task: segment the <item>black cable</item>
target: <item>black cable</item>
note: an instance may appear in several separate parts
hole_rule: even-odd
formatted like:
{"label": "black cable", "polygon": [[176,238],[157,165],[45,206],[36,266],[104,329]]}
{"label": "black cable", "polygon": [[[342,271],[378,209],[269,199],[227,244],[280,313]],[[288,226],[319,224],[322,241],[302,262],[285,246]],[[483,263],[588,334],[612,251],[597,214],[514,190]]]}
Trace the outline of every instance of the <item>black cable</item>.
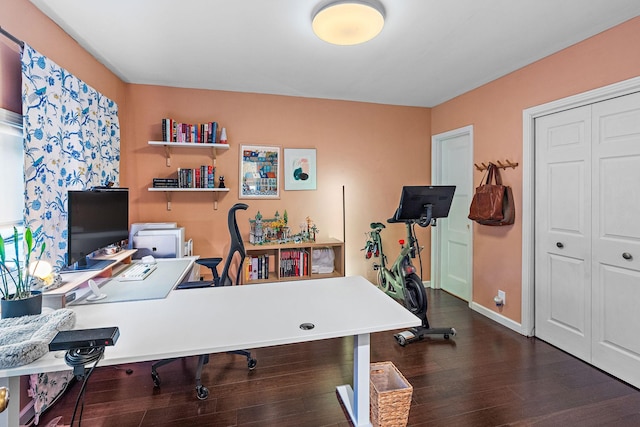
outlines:
{"label": "black cable", "polygon": [[422,281],[423,275],[423,268],[421,255],[421,251],[418,240],[417,235],[415,232],[415,223],[412,223],[411,228],[412,237],[415,243],[415,250],[417,251],[420,268],[420,278]]}
{"label": "black cable", "polygon": [[[78,427],[80,427],[84,405],[84,395],[87,383],[90,377],[104,353],[105,347],[101,346],[102,347],[81,348],[69,349],[65,355],[65,361],[69,366],[74,368],[74,372],[76,378],[85,377],[75,404],[70,426],[73,427],[79,403],[82,399],[82,403],[78,423]],[[85,365],[92,363],[94,361],[94,364],[85,376]]]}

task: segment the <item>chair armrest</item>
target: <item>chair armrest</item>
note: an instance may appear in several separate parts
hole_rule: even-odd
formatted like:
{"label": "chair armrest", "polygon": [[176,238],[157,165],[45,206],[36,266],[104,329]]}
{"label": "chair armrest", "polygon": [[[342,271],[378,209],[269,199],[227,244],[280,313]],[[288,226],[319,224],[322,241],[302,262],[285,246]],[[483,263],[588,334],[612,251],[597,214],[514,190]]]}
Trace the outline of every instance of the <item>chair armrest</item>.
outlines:
{"label": "chair armrest", "polygon": [[197,264],[202,265],[209,268],[211,271],[214,278],[215,279],[219,278],[218,272],[217,271],[217,267],[223,259],[219,257],[214,257],[216,258],[202,258],[195,261]]}
{"label": "chair armrest", "polygon": [[216,258],[202,258],[195,261],[196,263],[207,267],[211,269],[215,269],[217,266],[222,260],[222,258],[218,257],[214,257]]}

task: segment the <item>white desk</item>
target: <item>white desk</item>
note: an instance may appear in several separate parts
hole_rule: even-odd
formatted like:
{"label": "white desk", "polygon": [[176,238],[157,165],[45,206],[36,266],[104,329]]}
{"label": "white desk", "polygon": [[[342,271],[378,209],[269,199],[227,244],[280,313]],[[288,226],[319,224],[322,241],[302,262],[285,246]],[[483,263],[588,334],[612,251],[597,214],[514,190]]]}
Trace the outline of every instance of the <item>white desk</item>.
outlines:
{"label": "white desk", "polygon": [[[346,385],[337,388],[355,426],[369,426],[369,389],[370,333],[420,325],[420,320],[362,277],[341,277],[335,278],[239,286],[171,291],[166,299],[139,301],[72,307],[77,314],[77,329],[118,326],[121,334],[115,346],[106,348],[104,359],[100,361],[99,366],[111,365],[263,347],[348,336],[354,336],[354,372],[353,387]],[[50,353],[29,365],[0,371],[0,385],[9,383],[17,391],[18,376],[34,373],[68,369],[63,360]],[[11,414],[5,424],[0,420],[1,425],[17,425],[17,404],[12,401]],[[301,323],[312,323],[316,326],[310,330],[300,329]]]}

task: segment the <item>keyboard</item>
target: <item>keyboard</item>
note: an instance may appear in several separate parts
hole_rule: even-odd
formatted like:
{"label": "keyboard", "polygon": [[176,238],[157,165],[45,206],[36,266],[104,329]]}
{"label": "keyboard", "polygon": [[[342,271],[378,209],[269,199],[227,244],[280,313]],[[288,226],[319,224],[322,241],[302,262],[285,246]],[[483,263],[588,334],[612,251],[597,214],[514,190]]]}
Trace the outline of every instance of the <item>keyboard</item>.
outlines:
{"label": "keyboard", "polygon": [[134,263],[124,271],[116,277],[116,280],[121,281],[139,281],[143,280],[153,272],[157,268],[157,264]]}

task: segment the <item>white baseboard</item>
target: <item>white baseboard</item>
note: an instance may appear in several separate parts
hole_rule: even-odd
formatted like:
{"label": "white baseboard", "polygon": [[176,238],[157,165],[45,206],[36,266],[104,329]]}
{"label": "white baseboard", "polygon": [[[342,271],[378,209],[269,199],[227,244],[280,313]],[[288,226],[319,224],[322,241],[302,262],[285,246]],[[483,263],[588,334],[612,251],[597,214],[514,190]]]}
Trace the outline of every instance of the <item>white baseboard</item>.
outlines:
{"label": "white baseboard", "polygon": [[476,303],[472,302],[470,305],[471,309],[508,328],[513,330],[518,333],[526,336],[527,334],[523,330],[521,324],[510,319],[492,310],[487,309],[487,308]]}
{"label": "white baseboard", "polygon": [[[514,321],[492,310],[487,309],[486,307],[482,306],[472,301],[469,305],[471,309],[508,328],[522,335],[526,336],[530,336],[527,331],[524,331],[522,324]],[[430,281],[423,281],[424,288],[430,288]]]}

